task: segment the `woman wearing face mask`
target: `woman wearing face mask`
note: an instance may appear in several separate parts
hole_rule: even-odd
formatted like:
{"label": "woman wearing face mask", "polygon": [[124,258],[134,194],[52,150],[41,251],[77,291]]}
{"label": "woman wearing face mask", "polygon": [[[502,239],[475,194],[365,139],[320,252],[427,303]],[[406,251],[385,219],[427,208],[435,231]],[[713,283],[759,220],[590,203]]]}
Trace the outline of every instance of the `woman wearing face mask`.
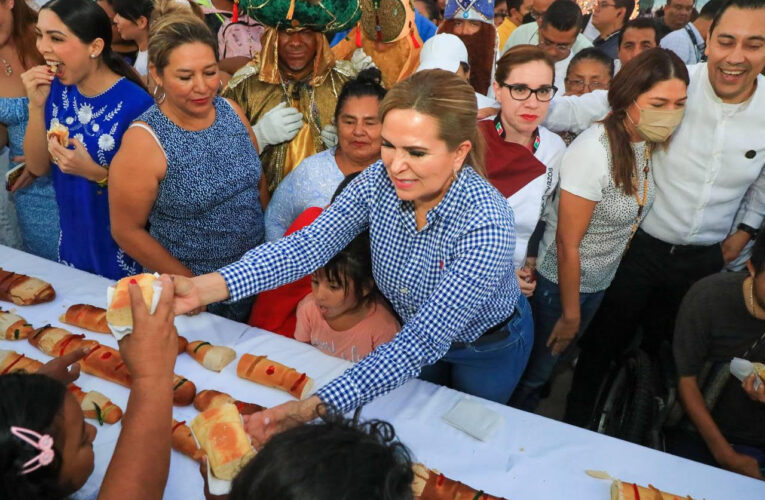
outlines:
{"label": "woman wearing face mask", "polygon": [[379,108],[382,121],[381,160],[363,170],[310,226],[279,240],[249,251],[241,260],[214,273],[190,278],[176,277],[176,313],[183,313],[210,302],[241,298],[294,281],[323,266],[361,232],[369,229],[374,280],[402,319],[403,326],[398,334],[306,400],[289,402],[251,416],[246,426],[258,446],[273,433],[315,418],[318,404],[327,403],[347,413],[419,375],[433,382],[449,383],[456,389],[505,404],[526,364],[533,334],[528,302],[520,299],[518,283],[511,265],[515,237],[512,214],[505,198],[481,176],[482,142],[476,123],[477,106],[473,88],[456,74],[439,69],[418,72],[390,89]]}
{"label": "woman wearing face mask", "polygon": [[[29,123],[23,140],[28,170],[38,177],[51,171],[60,215],[59,261],[85,271],[116,279],[136,273],[138,269],[134,261],[120,249],[111,237],[108,207],[108,179],[109,165],[120,144],[123,134],[130,122],[150,106],[152,101],[134,70],[111,50],[111,27],[107,14],[92,0],[51,0],[40,11],[36,28],[38,49],[48,64],[34,67],[22,75],[29,101]],[[47,133],[55,124],[68,128],[69,141],[68,148],[55,137],[48,139]]]}
{"label": "woman wearing face mask", "polygon": [[[110,177],[111,189],[110,204],[113,235],[122,248],[145,268],[156,272],[192,276],[208,273],[238,260],[245,252],[261,243],[264,237],[262,203],[265,185],[254,135],[241,110],[236,104],[217,95],[220,85],[215,38],[202,20],[189,13],[158,13],[152,24],[149,44],[150,72],[158,87],[158,101],[135,122],[125,134],[123,147],[115,157]],[[209,311],[237,321],[246,321],[254,300],[245,299],[236,303],[211,305]],[[135,151],[141,151],[140,162],[136,162]]]}
{"label": "woman wearing face mask", "polygon": [[281,238],[297,216],[310,207],[323,207],[328,204],[333,193],[345,176],[358,172],[380,159],[381,135],[381,123],[378,116],[379,105],[386,92],[381,85],[381,73],[376,67],[361,71],[355,79],[346,82],[338,98],[334,119],[338,132],[338,145],[306,159],[287,175],[274,192],[265,215],[266,240],[271,241]]}
{"label": "woman wearing face mask", "polygon": [[612,280],[626,248],[654,199],[654,186],[651,168],[651,151],[669,138],[683,116],[688,76],[686,67],[676,55],[664,49],[651,49],[626,64],[613,80],[608,96],[612,111],[604,121],[596,124],[578,136],[564,155],[561,166],[558,204],[550,212],[540,250],[537,290],[532,300],[536,330],[534,347],[530,361],[511,403],[518,408],[533,411],[539,400],[540,389],[547,382],[560,355],[568,349],[578,332],[584,330],[598,308],[604,292]]}

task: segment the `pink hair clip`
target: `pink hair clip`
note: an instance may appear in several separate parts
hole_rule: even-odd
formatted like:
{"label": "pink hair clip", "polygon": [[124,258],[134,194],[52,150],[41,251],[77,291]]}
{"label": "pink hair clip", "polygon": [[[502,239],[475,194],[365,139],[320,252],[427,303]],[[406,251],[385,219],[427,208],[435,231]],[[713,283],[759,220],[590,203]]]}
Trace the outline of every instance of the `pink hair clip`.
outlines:
{"label": "pink hair clip", "polygon": [[49,434],[42,435],[32,430],[21,427],[11,426],[10,429],[11,433],[41,452],[23,465],[19,475],[24,475],[32,472],[40,467],[49,465],[54,460],[53,439]]}

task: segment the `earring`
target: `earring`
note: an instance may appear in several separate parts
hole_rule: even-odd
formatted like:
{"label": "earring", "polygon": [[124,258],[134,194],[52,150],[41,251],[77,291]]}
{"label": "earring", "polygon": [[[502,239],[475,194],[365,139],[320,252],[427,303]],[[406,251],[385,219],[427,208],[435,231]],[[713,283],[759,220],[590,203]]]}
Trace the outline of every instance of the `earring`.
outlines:
{"label": "earring", "polygon": [[90,54],[90,58],[93,59],[95,59],[97,57],[96,54]]}
{"label": "earring", "polygon": [[224,86],[221,79],[220,81],[219,79],[219,88],[217,92],[219,94],[221,94],[222,91]]}
{"label": "earring", "polygon": [[454,169],[453,172],[453,181],[457,181],[460,171],[461,173],[461,168],[460,170]]}
{"label": "earring", "polygon": [[[161,104],[165,101],[166,97],[166,93],[163,88],[162,90],[160,85],[156,85],[152,93],[153,96],[157,105]],[[162,93],[160,97],[158,97],[158,92],[161,88],[162,92]]]}

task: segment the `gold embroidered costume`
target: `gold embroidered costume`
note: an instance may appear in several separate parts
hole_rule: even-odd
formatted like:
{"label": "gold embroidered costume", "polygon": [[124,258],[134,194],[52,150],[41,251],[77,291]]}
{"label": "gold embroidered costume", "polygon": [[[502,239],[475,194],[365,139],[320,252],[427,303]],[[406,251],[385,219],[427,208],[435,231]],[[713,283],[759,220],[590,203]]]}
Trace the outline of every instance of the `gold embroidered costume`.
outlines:
{"label": "gold embroidered costume", "polygon": [[[320,134],[323,127],[332,123],[337,100],[344,83],[357,73],[349,62],[336,61],[324,34],[341,31],[356,23],[360,15],[358,0],[240,0],[239,5],[248,15],[267,26],[261,37],[261,52],[235,74],[224,91],[223,96],[235,100],[243,109],[251,125],[255,125],[265,114],[282,102],[297,109],[303,116],[303,126],[292,140],[262,148],[260,155],[269,191],[273,192],[283,178],[305,158],[325,149]],[[316,41],[316,54],[313,61],[313,71],[300,81],[285,80],[279,68],[278,39],[279,30],[290,30],[311,29]]]}
{"label": "gold embroidered costume", "polygon": [[357,49],[361,47],[366,55],[370,56],[375,65],[382,73],[384,87],[389,88],[414,73],[419,65],[419,58],[423,42],[414,23],[414,9],[410,0],[361,0],[362,13],[361,20],[353,30],[332,49],[337,59],[350,60]]}

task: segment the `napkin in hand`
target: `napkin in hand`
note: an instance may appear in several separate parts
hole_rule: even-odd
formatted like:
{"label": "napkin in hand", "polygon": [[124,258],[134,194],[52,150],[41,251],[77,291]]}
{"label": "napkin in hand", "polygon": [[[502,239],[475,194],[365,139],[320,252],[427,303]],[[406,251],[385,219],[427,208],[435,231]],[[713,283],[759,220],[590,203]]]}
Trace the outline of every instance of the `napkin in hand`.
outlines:
{"label": "napkin in hand", "polygon": [[[748,377],[753,374],[757,375],[754,365],[750,361],[735,357],[730,364],[730,373],[743,382]],[[762,382],[759,376],[755,376],[754,389],[758,389]]]}
{"label": "napkin in hand", "polygon": [[503,422],[503,417],[498,413],[488,408],[478,401],[467,397],[464,397],[443,417],[445,421],[454,427],[484,442],[488,440],[497,428],[501,426]]}

